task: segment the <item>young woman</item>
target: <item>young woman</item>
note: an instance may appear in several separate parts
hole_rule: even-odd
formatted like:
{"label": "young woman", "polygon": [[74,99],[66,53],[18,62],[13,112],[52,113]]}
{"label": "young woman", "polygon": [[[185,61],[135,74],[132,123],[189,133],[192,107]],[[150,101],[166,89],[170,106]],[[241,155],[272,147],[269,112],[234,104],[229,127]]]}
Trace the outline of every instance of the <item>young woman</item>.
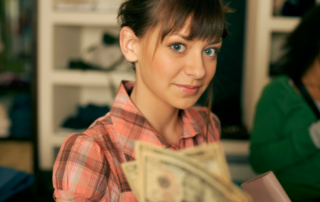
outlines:
{"label": "young woman", "polygon": [[[258,103],[251,138],[250,160],[254,170],[260,173],[266,172],[272,170],[275,174],[292,201],[320,201],[320,116],[318,119],[315,112],[320,110],[320,6],[317,6],[305,16],[298,27],[290,34],[285,47],[287,52],[281,60],[280,65],[283,74],[276,77],[266,86]],[[314,109],[311,108],[301,92],[304,91],[308,93],[313,103]],[[301,81],[304,86],[304,90],[301,87]]]}
{"label": "young woman", "polygon": [[121,5],[118,16],[121,22],[120,45],[123,53],[127,60],[133,63],[136,71],[136,82],[124,81],[121,84],[110,112],[96,121],[84,133],[75,133],[67,137],[63,143],[53,169],[54,198],[58,201],[137,201],[132,193],[119,164],[135,159],[134,141],[138,140],[175,150],[191,147],[209,142],[219,141],[220,131],[220,123],[217,117],[208,108],[200,107],[192,107],[211,83],[216,70],[217,54],[222,44],[222,38],[227,35],[225,15],[227,8],[223,6],[221,0],[128,0]]}

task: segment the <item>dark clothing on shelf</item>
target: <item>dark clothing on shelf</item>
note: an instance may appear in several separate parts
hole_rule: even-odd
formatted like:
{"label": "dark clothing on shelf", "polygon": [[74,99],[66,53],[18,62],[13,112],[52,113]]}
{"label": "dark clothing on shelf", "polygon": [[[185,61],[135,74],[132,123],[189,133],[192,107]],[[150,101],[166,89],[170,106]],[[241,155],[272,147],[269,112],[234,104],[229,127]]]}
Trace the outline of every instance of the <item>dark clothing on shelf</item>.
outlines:
{"label": "dark clothing on shelf", "polygon": [[32,135],[32,108],[31,97],[29,94],[23,93],[14,98],[14,100],[11,108],[9,114],[9,116],[11,120],[10,137],[12,138],[25,139],[30,139]]}
{"label": "dark clothing on shelf", "polygon": [[79,129],[85,129],[89,127],[96,119],[103,116],[110,111],[110,108],[107,106],[97,106],[93,104],[89,104],[85,107],[78,106],[78,111],[76,116],[68,118],[63,124],[62,127],[66,128]]}
{"label": "dark clothing on shelf", "polygon": [[9,168],[4,167],[0,167],[0,201],[7,201],[5,200],[32,185],[34,182],[34,176],[20,171]]}

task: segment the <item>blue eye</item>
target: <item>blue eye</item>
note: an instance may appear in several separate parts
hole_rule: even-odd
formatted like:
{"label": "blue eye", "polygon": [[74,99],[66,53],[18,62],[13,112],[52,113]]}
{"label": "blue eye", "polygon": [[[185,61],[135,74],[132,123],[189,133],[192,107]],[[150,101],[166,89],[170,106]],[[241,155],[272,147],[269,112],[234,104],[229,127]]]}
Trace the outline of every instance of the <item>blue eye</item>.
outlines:
{"label": "blue eye", "polygon": [[215,56],[216,50],[213,48],[210,48],[206,49],[202,52],[205,54],[211,57]]}
{"label": "blue eye", "polygon": [[178,43],[171,45],[171,48],[175,51],[180,52],[184,52],[185,48],[186,47],[182,44]]}

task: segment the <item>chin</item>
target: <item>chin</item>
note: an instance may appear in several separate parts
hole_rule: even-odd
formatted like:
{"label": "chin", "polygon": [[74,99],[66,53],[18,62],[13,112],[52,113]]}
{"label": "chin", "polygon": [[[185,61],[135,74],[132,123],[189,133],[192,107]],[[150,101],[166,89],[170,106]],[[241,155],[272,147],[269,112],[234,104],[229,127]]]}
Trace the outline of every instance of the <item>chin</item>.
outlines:
{"label": "chin", "polygon": [[193,106],[194,106],[197,101],[198,100],[193,101],[195,100],[185,100],[183,99],[179,102],[177,102],[177,101],[173,103],[172,102],[172,106],[176,107],[174,108],[183,109],[187,109]]}

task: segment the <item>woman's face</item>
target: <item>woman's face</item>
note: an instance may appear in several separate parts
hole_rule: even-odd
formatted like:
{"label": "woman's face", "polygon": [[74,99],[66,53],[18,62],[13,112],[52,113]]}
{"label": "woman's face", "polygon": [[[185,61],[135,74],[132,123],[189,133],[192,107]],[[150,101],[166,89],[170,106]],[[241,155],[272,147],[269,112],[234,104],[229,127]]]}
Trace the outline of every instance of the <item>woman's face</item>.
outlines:
{"label": "woman's face", "polygon": [[142,38],[139,42],[141,47],[136,64],[137,82],[145,86],[151,95],[176,108],[181,109],[185,109],[194,105],[208,86],[216,71],[217,58],[217,54],[222,44],[221,39],[212,42],[197,40],[186,40],[189,33],[187,25],[177,33],[165,37],[162,43],[157,43],[159,38],[158,34],[160,28],[156,27],[147,37]]}

